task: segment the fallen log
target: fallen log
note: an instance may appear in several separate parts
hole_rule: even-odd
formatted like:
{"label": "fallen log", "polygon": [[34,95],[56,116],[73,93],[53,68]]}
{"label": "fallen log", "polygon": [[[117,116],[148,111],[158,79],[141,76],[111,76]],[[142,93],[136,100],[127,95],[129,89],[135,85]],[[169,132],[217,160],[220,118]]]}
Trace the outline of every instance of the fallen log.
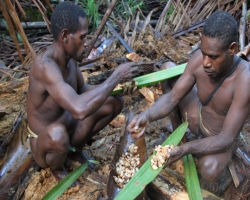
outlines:
{"label": "fallen log", "polygon": [[[137,146],[138,146],[138,152],[140,159],[140,163],[139,167],[141,167],[147,159],[147,151],[145,139],[146,138],[142,137],[136,140],[132,138],[130,134],[126,131],[126,128],[128,124],[132,119],[133,115],[131,113],[127,115],[127,117],[126,124],[121,136],[119,144],[116,145],[116,150],[113,159],[111,163],[111,168],[108,180],[107,189],[107,194],[109,198],[110,199],[114,199],[121,190],[116,184],[113,177],[114,176],[116,175],[116,164],[119,160],[119,159],[127,150],[129,146],[133,143]],[[144,191],[135,199],[137,200],[142,199],[146,199],[146,195]]]}
{"label": "fallen log", "polygon": [[[184,200],[189,200],[188,194],[185,186],[185,182],[184,177],[180,176],[178,173],[173,170],[169,168],[164,168],[160,173],[147,187],[146,189],[147,195],[150,199],[165,200],[175,200],[179,199]],[[205,190],[202,190],[202,195],[204,200],[219,200],[222,199],[209,192]]]}
{"label": "fallen log", "polygon": [[20,199],[20,197],[24,191],[25,187],[24,184],[27,184],[29,177],[29,169],[33,166],[35,166],[35,162],[32,158],[30,151],[29,141],[24,139],[24,134],[26,137],[26,123],[23,116],[15,129],[14,128],[13,136],[10,142],[7,147],[7,151],[0,161],[1,165],[0,172],[0,199],[6,199],[4,200],[13,199]]}

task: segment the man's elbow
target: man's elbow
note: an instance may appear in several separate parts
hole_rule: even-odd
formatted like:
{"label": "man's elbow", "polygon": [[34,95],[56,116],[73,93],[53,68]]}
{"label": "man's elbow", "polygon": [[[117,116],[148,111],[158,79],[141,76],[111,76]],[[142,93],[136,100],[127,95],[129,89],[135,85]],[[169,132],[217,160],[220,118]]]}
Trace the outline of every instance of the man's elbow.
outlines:
{"label": "man's elbow", "polygon": [[79,109],[75,109],[77,110],[74,110],[72,114],[74,118],[81,121],[85,119],[87,116],[86,110]]}
{"label": "man's elbow", "polygon": [[229,137],[225,138],[221,138],[220,142],[221,140],[221,146],[223,150],[227,151],[234,143],[236,141],[234,137]]}

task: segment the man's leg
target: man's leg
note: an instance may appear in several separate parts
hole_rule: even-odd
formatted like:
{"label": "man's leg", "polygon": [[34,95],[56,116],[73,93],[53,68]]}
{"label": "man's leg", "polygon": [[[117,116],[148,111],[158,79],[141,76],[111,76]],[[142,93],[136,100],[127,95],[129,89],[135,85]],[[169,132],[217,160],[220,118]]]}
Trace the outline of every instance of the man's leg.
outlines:
{"label": "man's leg", "polygon": [[210,155],[206,155],[199,158],[198,161],[198,165],[199,171],[202,179],[201,185],[206,189],[218,195],[223,191],[228,188],[228,187],[232,181],[232,180],[231,176],[227,167],[230,163],[235,152],[238,146],[238,142],[235,142],[227,151],[222,153]]}
{"label": "man's leg", "polygon": [[76,152],[72,153],[71,154],[72,159],[77,160],[82,163],[86,161],[86,159],[82,151],[84,145],[89,140],[97,133],[101,130],[118,115],[121,111],[123,106],[123,102],[122,98],[115,96],[110,96],[106,101],[103,106],[92,115],[88,117],[82,121],[79,121],[78,126],[76,131],[71,138],[71,145],[76,148]]}
{"label": "man's leg", "polygon": [[69,152],[69,137],[67,132],[65,128],[62,124],[56,123],[54,123],[47,127],[46,130],[39,134],[37,139],[35,138],[31,138],[31,148],[33,156],[36,162],[40,167],[45,168],[50,167],[52,173],[57,180],[61,180],[69,173],[65,170],[64,163],[66,161],[68,150]]}

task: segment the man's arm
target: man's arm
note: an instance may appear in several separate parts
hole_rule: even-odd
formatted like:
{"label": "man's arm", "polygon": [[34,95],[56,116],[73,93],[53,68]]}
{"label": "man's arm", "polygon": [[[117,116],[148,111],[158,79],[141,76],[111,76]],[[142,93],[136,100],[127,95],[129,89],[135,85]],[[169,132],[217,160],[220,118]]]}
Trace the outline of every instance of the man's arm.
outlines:
{"label": "man's arm", "polygon": [[[168,115],[172,110],[180,101],[180,100],[188,94],[192,89],[196,82],[195,78],[194,73],[198,66],[201,65],[199,56],[200,52],[196,52],[190,60],[187,65],[184,72],[180,77],[175,84],[173,88],[169,93],[165,94],[158,99],[153,106],[152,106],[143,112],[133,118],[133,119],[127,128],[129,132],[133,134],[134,130],[140,127],[146,127],[148,123],[162,118]],[[144,133],[141,132],[133,136],[134,137],[138,138],[139,137]]]}
{"label": "man's arm", "polygon": [[[68,111],[77,119],[82,120],[89,116],[95,112],[101,107],[115,87],[120,81],[125,81],[131,79],[134,73],[138,72],[138,67],[135,67],[135,63],[127,63],[119,66],[108,79],[93,90],[86,91],[82,94],[78,95],[76,91],[68,84],[64,80],[62,76],[61,72],[58,67],[51,63],[45,62],[41,67],[41,72],[39,76],[39,80],[44,86],[49,93],[58,104],[63,108]],[[76,75],[79,76],[79,74]]]}
{"label": "man's arm", "polygon": [[246,69],[241,74],[235,81],[235,85],[232,103],[227,114],[223,125],[222,130],[218,135],[212,136],[199,140],[192,141],[182,145],[182,146],[174,148],[170,156],[170,163],[174,162],[183,156],[189,154],[199,154],[203,155],[219,153],[224,152],[232,145],[239,133],[242,129],[246,120],[249,115],[250,105],[250,92],[248,88],[250,84],[250,70]]}
{"label": "man's arm", "polygon": [[92,90],[97,87],[99,86],[97,85],[90,85],[84,82],[84,79],[79,67],[78,66],[77,62],[75,61],[76,66],[77,64],[77,93],[80,94],[81,94],[87,91]]}

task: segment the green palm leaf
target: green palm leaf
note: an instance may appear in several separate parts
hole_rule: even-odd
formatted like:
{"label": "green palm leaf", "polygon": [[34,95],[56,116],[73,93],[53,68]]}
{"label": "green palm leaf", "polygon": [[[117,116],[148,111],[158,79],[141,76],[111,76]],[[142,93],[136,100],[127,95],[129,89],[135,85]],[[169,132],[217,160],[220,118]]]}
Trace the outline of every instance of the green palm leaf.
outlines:
{"label": "green palm leaf", "polygon": [[[151,159],[153,155],[144,163],[144,164],[133,177],[120,192],[116,197],[115,200],[125,200],[123,199],[130,200],[135,199],[144,189],[146,185],[152,181],[159,173],[162,169],[163,167],[158,168],[157,170],[153,170],[151,166]],[[184,122],[174,131],[162,145],[164,145],[162,146],[174,144],[176,147],[183,137],[188,126],[188,122]]]}
{"label": "green palm leaf", "polygon": [[62,180],[53,188],[41,199],[44,200],[54,200],[62,194],[63,194],[66,189],[83,173],[87,167],[89,163],[87,162],[86,162],[80,166],[69,174]]}
{"label": "green palm leaf", "polygon": [[[158,71],[159,72],[154,72],[149,74],[138,77],[137,77],[133,79],[137,85],[138,88],[142,88],[142,87],[151,85],[158,82],[161,82],[170,78],[172,78],[182,74],[184,72],[186,65],[186,63],[179,65],[172,68],[167,69]],[[112,95],[119,94],[123,92],[123,89],[117,89],[119,90],[114,90],[112,93]]]}
{"label": "green palm leaf", "polygon": [[190,153],[189,155],[183,157],[184,165],[184,172],[186,183],[186,185],[188,193],[190,200],[201,200],[203,199],[200,186],[196,169],[193,157]]}

